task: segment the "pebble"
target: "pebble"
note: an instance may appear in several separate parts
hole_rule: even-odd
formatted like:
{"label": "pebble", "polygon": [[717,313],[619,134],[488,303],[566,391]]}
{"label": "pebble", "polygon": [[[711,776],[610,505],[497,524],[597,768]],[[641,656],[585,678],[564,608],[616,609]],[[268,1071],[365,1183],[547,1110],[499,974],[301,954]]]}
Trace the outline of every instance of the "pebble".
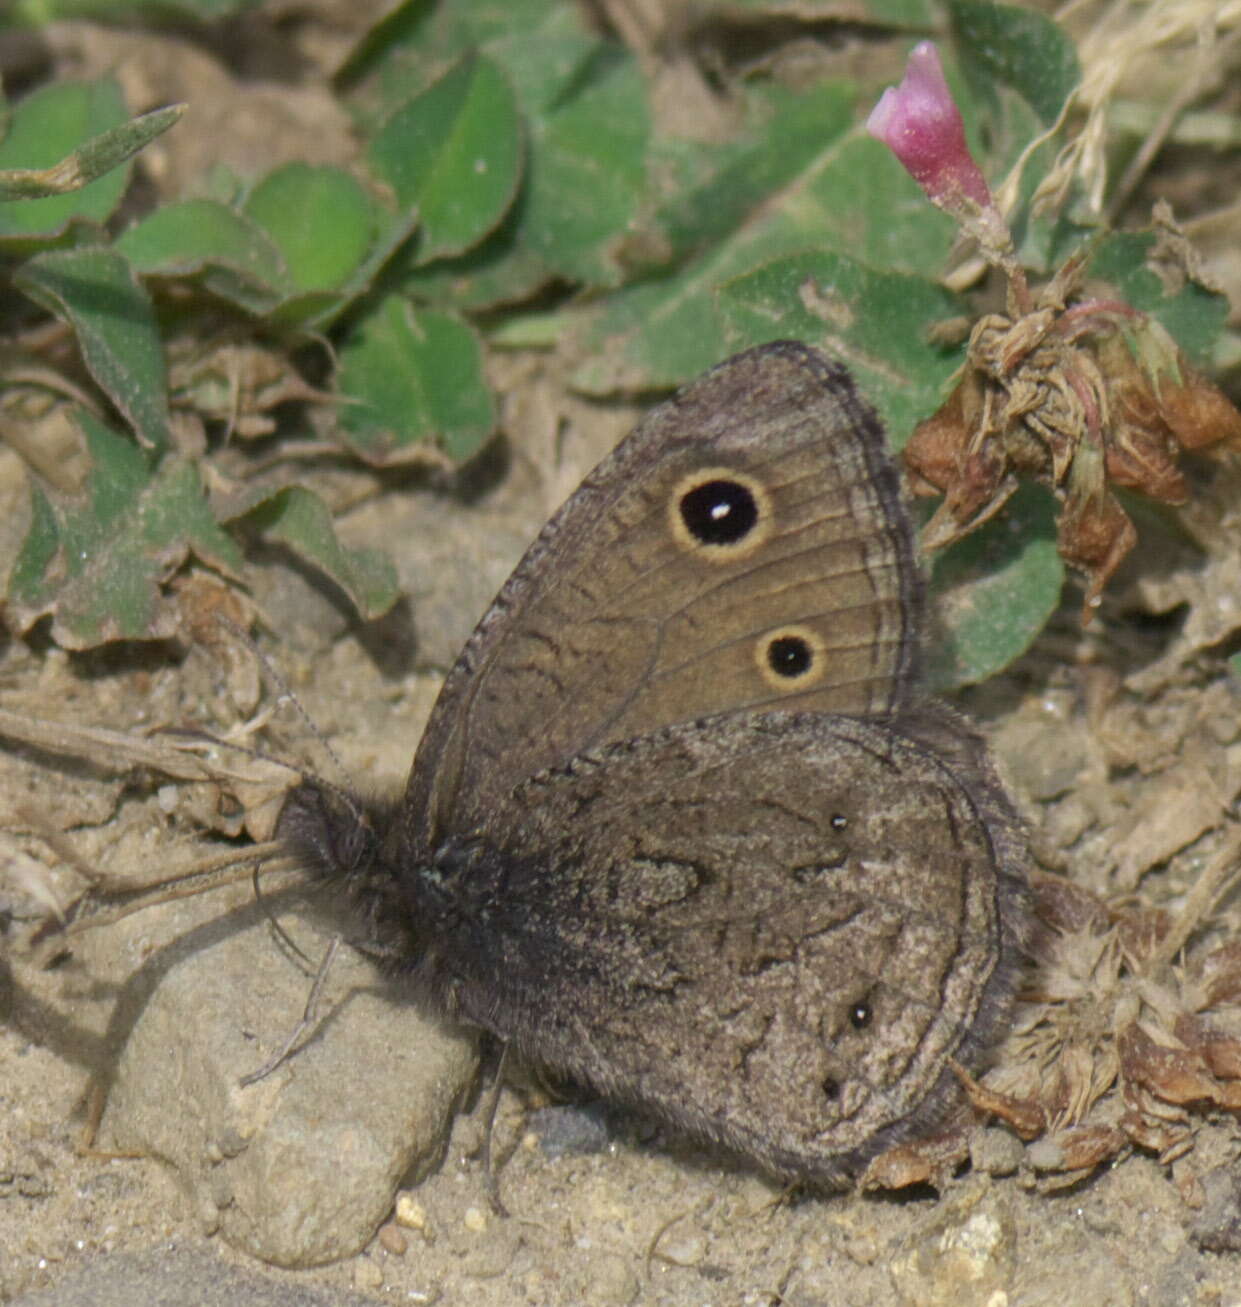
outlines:
{"label": "pebble", "polygon": [[398,1225],[390,1221],[380,1228],[377,1238],[380,1245],[388,1254],[395,1256],[404,1256],[408,1249],[408,1240]]}
{"label": "pebble", "polygon": [[421,1231],[427,1228],[427,1213],[425,1207],[408,1191],[401,1191],[396,1197],[394,1217],[397,1224],[412,1229]]}

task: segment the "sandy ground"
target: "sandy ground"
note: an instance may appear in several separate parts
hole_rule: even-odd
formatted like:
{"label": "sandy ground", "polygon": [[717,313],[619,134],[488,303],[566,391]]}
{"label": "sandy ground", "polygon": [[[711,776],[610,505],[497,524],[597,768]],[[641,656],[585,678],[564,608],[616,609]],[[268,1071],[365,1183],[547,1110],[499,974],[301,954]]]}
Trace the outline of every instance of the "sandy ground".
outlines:
{"label": "sandy ground", "polygon": [[[562,1119],[537,1113],[547,1094],[521,1079],[501,1097],[495,1143],[508,1220],[490,1212],[480,1157],[485,1095],[470,1097],[434,1174],[410,1193],[407,1226],[388,1225],[360,1254],[314,1271],[262,1271],[292,1289],[369,1293],[381,1301],[465,1303],[838,1304],[1241,1304],[1241,1193],[1232,1185],[1241,1139],[1233,1115],[1201,1102],[1166,1108],[1180,1151],[1117,1146],[1080,1171],[995,1126],[971,1134],[973,1162],[936,1191],[801,1197],[622,1117],[580,1127],[590,1151],[561,1151]],[[238,847],[264,822],[261,783],[220,811],[221,790],[17,747],[0,756],[9,871],[0,902],[6,933],[0,969],[0,1301],[60,1284],[120,1253],[167,1250],[169,1273],[197,1246],[251,1273],[256,1263],[231,1250],[158,1159],[106,1157],[82,1148],[83,1129],[123,1049],[116,999],[187,924],[167,908],[87,937],[48,971],[20,947],[38,908],[23,870],[51,866],[50,885],[67,900],[83,883],[45,836],[57,832],[80,862],[136,878],[182,864],[207,848]],[[1130,912],[1182,913],[1195,883],[1227,847],[1241,776],[1241,690],[1227,667],[1237,626],[1219,615],[1240,581],[1235,477],[1221,475],[1198,513],[1199,552],[1161,546],[1136,558],[1088,634],[1078,628],[1074,597],[1034,650],[1004,678],[960,698],[991,738],[1030,828],[1040,864]],[[497,366],[507,439],[455,493],[412,479],[328,473],[319,484],[334,503],[351,503],[340,528],[349,544],[381,544],[395,554],[409,600],[383,622],[358,632],[338,601],[276,558],[259,560],[249,580],[267,625],[266,647],[351,776],[377,792],[397,792],[445,666],[543,519],[632,421],[633,411],[592,408],[566,394],[553,362],[516,358]],[[228,732],[273,698],[244,650],[181,643],[68,656],[36,638],[0,649],[0,707],[133,733],[172,723]],[[1044,960],[1053,975],[1075,977],[1074,1037],[1088,1026],[1094,1067],[1113,1061],[1123,1002],[1187,1004],[1209,958],[1236,935],[1228,898],[1202,916],[1184,963],[1153,976],[1109,976],[1077,954]],[[135,56],[125,36],[74,29],[58,37],[61,59],[108,63],[123,45],[131,74],[154,80],[166,68],[230,95],[211,59]],[[25,523],[24,472],[15,456],[0,449],[0,552],[10,553]],[[258,740],[278,756],[323,759],[303,723],[284,715]],[[293,127],[333,156],[332,111],[311,94]],[[195,902],[195,925],[247,908],[252,891],[245,883]],[[1114,1126],[1120,1107],[1115,1089],[1102,1095],[1090,1121]],[[247,163],[269,145],[283,158],[288,140],[248,142]],[[343,1092],[364,1093],[370,1069],[364,1060]],[[278,948],[259,927],[257,948]]]}

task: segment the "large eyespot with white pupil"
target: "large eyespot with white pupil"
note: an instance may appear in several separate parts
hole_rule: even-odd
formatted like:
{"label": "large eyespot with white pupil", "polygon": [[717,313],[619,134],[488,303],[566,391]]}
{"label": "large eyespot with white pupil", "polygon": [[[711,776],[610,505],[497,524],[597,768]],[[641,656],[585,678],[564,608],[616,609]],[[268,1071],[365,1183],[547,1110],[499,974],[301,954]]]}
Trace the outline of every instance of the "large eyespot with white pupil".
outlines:
{"label": "large eyespot with white pupil", "polygon": [[822,638],[810,628],[792,625],[764,632],[755,643],[755,660],[766,683],[774,689],[784,692],[801,691],[817,683],[826,672],[826,650]]}
{"label": "large eyespot with white pupil", "polygon": [[678,545],[701,558],[714,562],[732,562],[752,552],[769,535],[772,518],[770,497],[761,483],[753,476],[728,467],[712,467],[696,471],[682,478],[674,488],[669,505],[671,529]]}

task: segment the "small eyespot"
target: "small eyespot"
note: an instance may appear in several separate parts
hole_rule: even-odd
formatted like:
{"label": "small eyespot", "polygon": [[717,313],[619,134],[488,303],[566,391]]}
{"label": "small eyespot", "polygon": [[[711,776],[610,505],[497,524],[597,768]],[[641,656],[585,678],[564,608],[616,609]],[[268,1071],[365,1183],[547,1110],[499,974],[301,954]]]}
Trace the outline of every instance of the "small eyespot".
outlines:
{"label": "small eyespot", "polygon": [[848,825],[847,819],[843,814],[832,814],[829,824],[834,831],[842,831],[846,829]]}
{"label": "small eyespot", "polygon": [[829,1101],[833,1101],[837,1099],[840,1093],[841,1087],[839,1081],[832,1077],[826,1077],[821,1083],[821,1088],[824,1095]]}
{"label": "small eyespot", "polygon": [[803,690],[820,681],[826,672],[828,663],[823,638],[809,626],[791,625],[765,631],[759,636],[754,648],[756,662],[767,685],[784,693]]}
{"label": "small eyespot", "polygon": [[723,467],[699,468],[683,478],[674,487],[668,505],[670,526],[676,544],[699,558],[714,563],[726,563],[748,555],[769,535],[773,517],[769,495],[759,480],[739,470]]}
{"label": "small eyespot", "polygon": [[699,483],[680,496],[680,515],[688,533],[701,544],[709,546],[734,545],[744,539],[758,523],[759,509],[754,494],[746,485],[735,479],[714,478]]}
{"label": "small eyespot", "polygon": [[788,679],[800,678],[809,671],[813,662],[813,652],[808,642],[804,638],[792,635],[779,637],[771,641],[768,646],[768,663],[775,675]]}
{"label": "small eyespot", "polygon": [[852,1005],[849,1010],[849,1019],[854,1028],[861,1030],[870,1025],[873,1015],[871,1006],[865,1002],[859,1002]]}

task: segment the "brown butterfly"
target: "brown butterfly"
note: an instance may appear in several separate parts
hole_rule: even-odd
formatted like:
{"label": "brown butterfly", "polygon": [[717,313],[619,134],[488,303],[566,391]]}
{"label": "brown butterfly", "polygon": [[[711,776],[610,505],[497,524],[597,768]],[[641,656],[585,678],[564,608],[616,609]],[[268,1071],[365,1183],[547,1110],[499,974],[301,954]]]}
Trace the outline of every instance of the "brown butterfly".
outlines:
{"label": "brown butterfly", "polygon": [[923,592],[909,524],[878,420],[843,367],[800,343],[778,342],[730,358],[662,404],[589,476],[541,533],[474,632],[445,682],[396,811],[366,812],[312,781],[294,790],[281,817],[280,834],[354,901],[375,951],[437,1009],[486,1029],[539,1063],[786,1175],[833,1183],[881,1150],[931,1127],[956,1092],[951,1060],[975,1070],[1006,1014],[1025,920],[1026,855],[1018,824],[975,734],[952,712],[913,697]]}

